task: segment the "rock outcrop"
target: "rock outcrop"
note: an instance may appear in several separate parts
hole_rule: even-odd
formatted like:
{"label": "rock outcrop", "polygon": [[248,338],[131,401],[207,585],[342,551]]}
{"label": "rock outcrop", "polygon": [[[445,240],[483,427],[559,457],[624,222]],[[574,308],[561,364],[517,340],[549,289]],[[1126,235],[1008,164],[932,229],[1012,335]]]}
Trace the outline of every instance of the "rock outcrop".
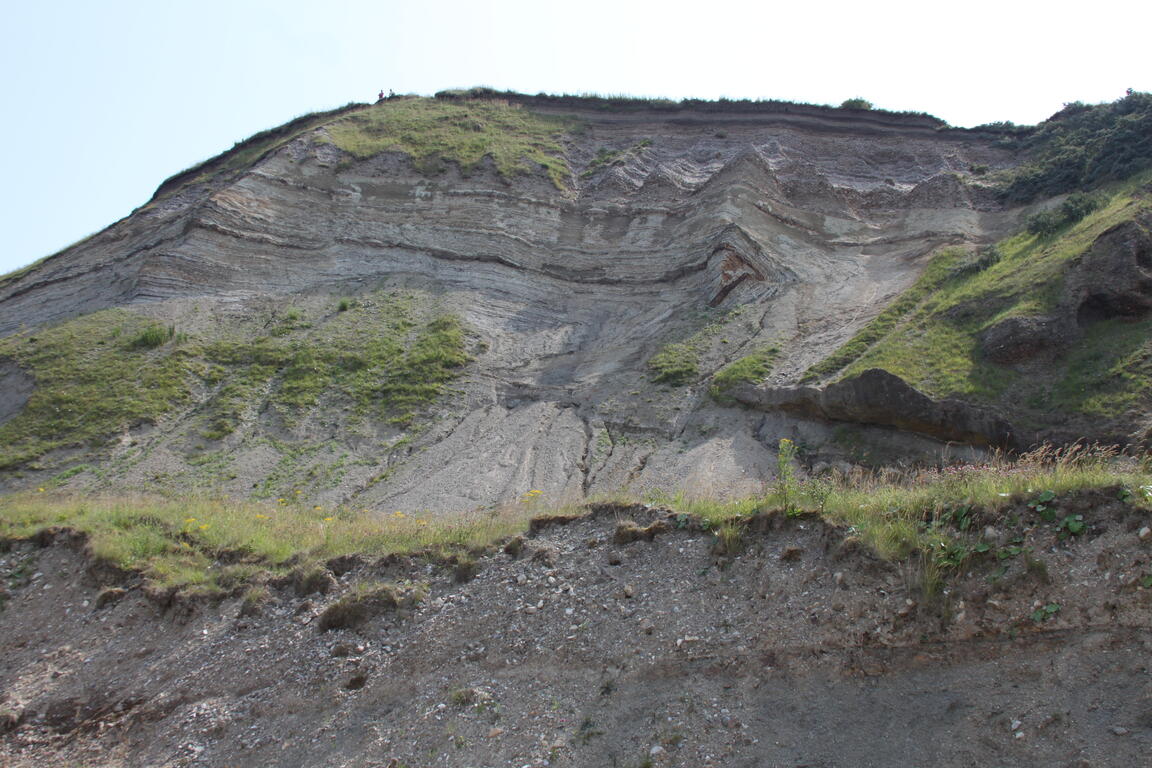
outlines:
{"label": "rock outcrop", "polygon": [[732,398],[745,405],[760,410],[782,410],[805,416],[834,421],[891,427],[921,434],[945,441],[1004,448],[1017,448],[1029,445],[1032,439],[1021,434],[1004,419],[991,411],[956,399],[934,400],[910,386],[899,377],[880,369],[868,369],[860,374],[825,386],[758,387],[746,386],[731,393]]}

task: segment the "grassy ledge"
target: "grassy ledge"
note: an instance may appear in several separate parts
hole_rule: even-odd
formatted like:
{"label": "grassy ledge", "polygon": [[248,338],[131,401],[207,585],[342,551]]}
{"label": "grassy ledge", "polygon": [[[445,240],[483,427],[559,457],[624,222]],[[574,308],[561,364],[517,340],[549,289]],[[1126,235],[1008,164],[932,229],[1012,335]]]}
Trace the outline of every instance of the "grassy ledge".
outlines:
{"label": "grassy ledge", "polygon": [[[26,540],[49,528],[68,528],[86,535],[93,558],[117,568],[141,573],[150,584],[202,595],[238,594],[247,586],[342,555],[374,557],[395,553],[417,553],[438,557],[469,557],[525,532],[531,519],[544,513],[572,517],[583,513],[577,508],[552,509],[540,492],[528,491],[520,502],[447,520],[423,514],[309,506],[294,494],[270,503],[239,502],[210,498],[106,498],[66,496],[44,491],[0,497],[0,540]],[[741,527],[757,515],[776,512],[795,517],[814,515],[843,528],[882,559],[933,563],[944,571],[977,554],[1014,557],[1012,549],[992,551],[998,545],[983,539],[982,524],[1003,522],[1011,510],[1027,503],[1032,525],[1046,525],[1075,537],[1090,527],[1094,521],[1060,513],[1061,501],[1083,491],[1098,491],[1141,510],[1152,511],[1152,473],[1147,465],[1101,450],[1036,451],[1016,461],[921,472],[896,483],[874,479],[818,478],[798,479],[790,467],[794,454],[783,441],[780,478],[765,494],[736,500],[691,497],[684,494],[650,496],[645,502],[667,509],[679,525],[710,531],[718,538],[738,538]],[[622,493],[611,501],[621,507],[638,502]]]}
{"label": "grassy ledge", "polygon": [[323,508],[301,503],[294,494],[271,502],[239,502],[207,497],[172,499],[153,497],[84,497],[59,495],[46,491],[0,498],[0,539],[23,540],[51,528],[68,528],[87,536],[90,555],[98,562],[124,571],[140,573],[149,584],[206,596],[233,594],[245,586],[313,567],[315,563],[346,555],[377,557],[398,553],[418,553],[441,558],[478,549],[526,529],[534,506],[525,504],[494,512],[475,513],[449,522],[397,511],[379,518],[365,510]]}
{"label": "grassy ledge", "polygon": [[729,395],[732,389],[742,384],[756,384],[764,380],[770,373],[774,362],[780,353],[779,348],[773,346],[756,351],[733,362],[718,371],[713,378],[709,393],[718,402],[724,404],[733,402]]}
{"label": "grassy ledge", "polygon": [[400,98],[386,101],[328,124],[326,128],[335,145],[358,159],[364,159],[386,151],[398,151],[410,155],[421,170],[431,173],[444,171],[446,162],[456,163],[464,173],[472,172],[486,156],[491,158],[497,171],[504,177],[543,170],[557,187],[563,189],[567,186],[572,172],[564,158],[563,136],[577,125],[572,119],[540,115],[520,106],[498,101],[465,100],[460,102],[417,98]]}

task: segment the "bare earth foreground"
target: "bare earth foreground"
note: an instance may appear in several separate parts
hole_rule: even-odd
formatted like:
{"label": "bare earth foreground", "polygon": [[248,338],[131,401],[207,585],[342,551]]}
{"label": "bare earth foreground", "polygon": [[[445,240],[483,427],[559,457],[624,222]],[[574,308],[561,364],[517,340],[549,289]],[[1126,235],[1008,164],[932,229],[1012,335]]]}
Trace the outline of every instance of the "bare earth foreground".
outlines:
{"label": "bare earth foreground", "polygon": [[1091,515],[1091,531],[1063,542],[1048,528],[1006,525],[984,532],[1023,555],[976,558],[942,593],[925,600],[919,578],[870,556],[848,530],[832,528],[813,516],[755,518],[733,554],[717,554],[719,537],[687,518],[645,506],[599,506],[584,518],[539,520],[525,536],[479,559],[476,574],[415,558],[340,559],[310,583],[274,585],[264,603],[187,603],[148,591],[121,574],[118,590],[106,589],[114,575],[92,571],[80,540],[66,532],[11,546],[0,558],[8,600],[0,618],[0,764],[7,766],[814,766],[1138,766],[1152,754],[1152,592],[1145,588],[1150,540],[1142,514],[1104,493],[1087,493],[1069,501]]}

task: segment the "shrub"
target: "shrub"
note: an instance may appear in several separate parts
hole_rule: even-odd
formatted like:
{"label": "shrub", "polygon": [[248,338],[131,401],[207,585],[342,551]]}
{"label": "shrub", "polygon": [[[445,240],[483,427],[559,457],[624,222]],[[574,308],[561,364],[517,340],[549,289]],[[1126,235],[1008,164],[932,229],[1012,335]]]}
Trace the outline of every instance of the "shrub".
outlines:
{"label": "shrub", "polygon": [[1084,193],[1077,193],[1068,197],[1058,209],[1039,213],[1033,216],[1028,221],[1027,226],[1029,233],[1042,237],[1047,237],[1079,221],[1089,214],[1101,207],[1101,201],[1097,196]]}
{"label": "shrub", "polygon": [[1080,192],[1070,195],[1060,207],[1060,212],[1067,223],[1074,223],[1101,207],[1101,200],[1096,196]]}
{"label": "shrub", "polygon": [[869,101],[860,97],[855,97],[844,100],[839,107],[842,109],[867,110],[873,109],[873,104]]}
{"label": "shrub", "polygon": [[1152,166],[1152,94],[1133,92],[1115,102],[1089,106],[1078,103],[1070,104],[1044,123],[1007,140],[1030,154],[1029,162],[1019,168],[1003,188],[1002,195],[1008,202],[1025,202],[1041,197],[1065,193],[1089,186],[1123,179]]}

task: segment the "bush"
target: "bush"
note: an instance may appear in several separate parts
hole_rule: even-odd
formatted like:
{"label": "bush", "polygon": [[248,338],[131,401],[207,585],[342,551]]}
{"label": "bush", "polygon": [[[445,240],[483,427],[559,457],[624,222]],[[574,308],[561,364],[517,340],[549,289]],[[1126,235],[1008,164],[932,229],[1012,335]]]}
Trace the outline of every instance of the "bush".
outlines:
{"label": "bush", "polygon": [[1009,143],[1028,152],[1029,161],[1018,169],[1001,193],[1006,202],[1023,202],[1073,191],[1085,187],[1123,179],[1152,166],[1152,94],[1133,92],[1113,103],[1088,106],[1080,103],[1068,104],[1063,110],[1035,128],[1009,139]]}
{"label": "bush", "polygon": [[1067,223],[1075,223],[1102,206],[1098,197],[1084,193],[1077,193],[1068,197],[1060,207],[1060,212]]}
{"label": "bush", "polygon": [[1084,193],[1077,193],[1068,197],[1057,210],[1040,212],[1029,219],[1027,225],[1028,231],[1032,234],[1042,237],[1048,237],[1062,229],[1076,223],[1092,212],[1101,207],[1101,202],[1098,197]]}
{"label": "bush", "polygon": [[873,104],[868,100],[858,97],[850,98],[841,103],[840,108],[842,109],[869,110],[873,109]]}

